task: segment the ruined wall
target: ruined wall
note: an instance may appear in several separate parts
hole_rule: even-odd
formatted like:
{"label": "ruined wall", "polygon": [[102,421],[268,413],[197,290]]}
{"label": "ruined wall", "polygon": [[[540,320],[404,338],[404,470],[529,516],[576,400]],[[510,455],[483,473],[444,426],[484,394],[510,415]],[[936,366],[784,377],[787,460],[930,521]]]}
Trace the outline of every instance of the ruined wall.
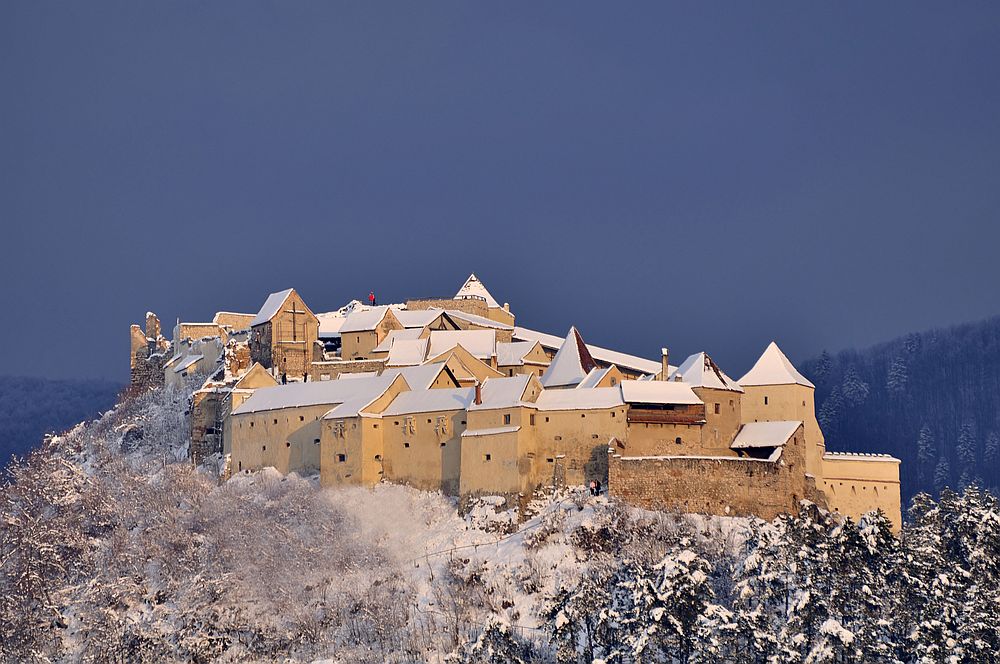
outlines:
{"label": "ruined wall", "polygon": [[170,343],[160,334],[160,323],[158,317],[151,312],[147,312],[145,322],[145,330],[134,324],[130,326],[130,384],[127,392],[134,394],[153,388],[162,387],[164,383],[164,365],[169,360]]}
{"label": "ruined wall", "polygon": [[311,362],[309,373],[310,381],[318,381],[335,380],[342,374],[372,372],[380,373],[384,368],[384,360],[354,360],[350,361],[327,361]]}
{"label": "ruined wall", "polygon": [[422,299],[408,300],[405,307],[409,310],[424,310],[433,308],[440,309],[449,309],[489,318],[489,309],[485,300],[475,299],[463,299],[457,300],[449,298],[435,298],[431,299]]}

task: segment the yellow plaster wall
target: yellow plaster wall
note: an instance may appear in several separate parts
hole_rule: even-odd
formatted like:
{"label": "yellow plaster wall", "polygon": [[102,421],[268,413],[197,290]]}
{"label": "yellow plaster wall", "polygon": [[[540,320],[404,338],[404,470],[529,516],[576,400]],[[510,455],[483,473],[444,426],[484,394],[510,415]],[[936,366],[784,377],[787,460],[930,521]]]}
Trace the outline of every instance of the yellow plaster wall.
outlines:
{"label": "yellow plaster wall", "polygon": [[871,458],[863,460],[849,457],[826,456],[822,462],[822,475],[817,477],[817,486],[825,493],[830,508],[857,521],[863,514],[880,508],[893,524],[894,529],[898,532],[901,527],[901,505],[899,475],[899,462],[894,459]]}

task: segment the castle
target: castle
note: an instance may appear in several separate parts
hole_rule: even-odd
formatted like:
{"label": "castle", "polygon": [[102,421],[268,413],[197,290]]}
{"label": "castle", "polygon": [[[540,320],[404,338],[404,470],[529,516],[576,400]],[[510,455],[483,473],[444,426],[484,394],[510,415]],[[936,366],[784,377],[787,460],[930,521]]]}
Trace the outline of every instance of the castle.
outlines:
{"label": "castle", "polygon": [[879,507],[900,528],[899,460],[886,455],[829,453],[815,415],[814,388],[773,342],[740,380],[733,380],[703,351],[673,366],[664,347],[658,362],[588,344],[575,326],[562,338],[518,326],[508,304],[500,305],[476,276],[472,274],[454,296],[378,306],[353,302],[338,311],[315,314],[293,288],[269,295],[257,314],[218,313],[211,323],[177,323],[170,344],[160,334],[158,318],[148,313],[146,328],[132,327],[132,389],[209,375],[192,396],[192,457],[197,461],[218,453],[226,459],[228,474],[271,466],[283,473],[318,470],[323,486],[370,485],[387,480],[454,495],[499,494],[529,496],[538,488],[599,482],[613,496],[638,507],[722,515],[754,515],[767,519],[795,510],[802,498],[854,518]]}

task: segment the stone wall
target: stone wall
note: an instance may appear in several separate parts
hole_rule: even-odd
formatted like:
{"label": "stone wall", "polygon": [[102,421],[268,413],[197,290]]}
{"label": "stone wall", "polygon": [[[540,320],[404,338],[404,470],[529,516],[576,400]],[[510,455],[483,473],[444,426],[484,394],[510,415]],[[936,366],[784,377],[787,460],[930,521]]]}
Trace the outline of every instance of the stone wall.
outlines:
{"label": "stone wall", "polygon": [[309,371],[309,379],[312,381],[335,380],[343,373],[353,373],[374,372],[381,373],[385,365],[385,359],[378,360],[356,360],[334,361],[322,361],[312,362]]}
{"label": "stone wall", "polygon": [[457,300],[449,298],[442,298],[438,299],[424,299],[408,300],[405,307],[409,310],[424,310],[433,308],[440,309],[447,309],[459,311],[487,318],[489,318],[489,309],[485,300],[473,299],[463,299]]}
{"label": "stone wall", "polygon": [[629,504],[649,509],[678,511],[731,516],[756,516],[769,520],[782,513],[796,512],[798,501],[806,496],[804,474],[796,481],[786,467],[776,462],[735,458],[665,457],[625,457],[609,454],[609,493]]}

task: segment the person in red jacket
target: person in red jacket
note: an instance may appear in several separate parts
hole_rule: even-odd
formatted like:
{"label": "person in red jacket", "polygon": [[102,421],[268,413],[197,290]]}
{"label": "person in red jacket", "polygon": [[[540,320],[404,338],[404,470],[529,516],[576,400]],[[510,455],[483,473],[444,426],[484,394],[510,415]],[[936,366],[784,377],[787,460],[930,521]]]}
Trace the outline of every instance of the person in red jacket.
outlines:
{"label": "person in red jacket", "polygon": [[376,298],[374,292],[375,291],[370,291],[369,296],[370,305],[375,307],[376,302]]}

